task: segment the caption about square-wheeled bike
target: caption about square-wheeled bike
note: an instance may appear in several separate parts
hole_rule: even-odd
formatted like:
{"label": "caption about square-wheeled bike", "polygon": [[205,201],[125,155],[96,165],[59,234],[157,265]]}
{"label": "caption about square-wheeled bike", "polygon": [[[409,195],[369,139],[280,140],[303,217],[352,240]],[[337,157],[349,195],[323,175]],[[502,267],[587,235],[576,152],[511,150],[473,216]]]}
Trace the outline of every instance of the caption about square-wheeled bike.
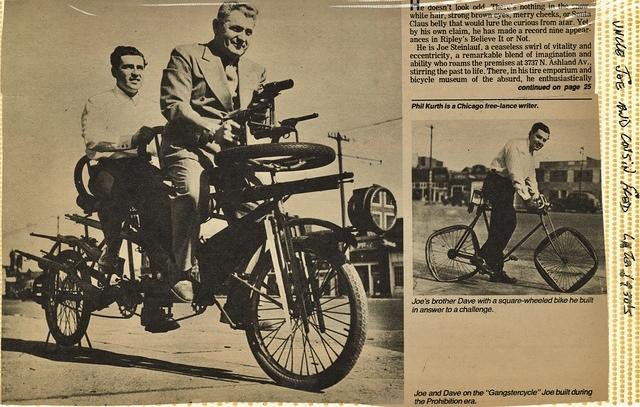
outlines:
{"label": "caption about square-wheeled bike", "polygon": [[590,296],[554,296],[552,297],[532,297],[516,298],[508,297],[504,298],[488,297],[415,297],[411,305],[411,314],[465,313],[480,313],[485,314],[494,312],[500,307],[510,305],[562,304],[594,304],[594,297]]}
{"label": "caption about square-wheeled bike", "polygon": [[499,398],[503,399],[512,398],[518,398],[554,396],[584,396],[591,397],[593,393],[593,389],[577,388],[531,388],[527,389],[477,389],[459,390],[441,389],[437,390],[425,389],[419,389],[415,391],[413,405],[431,405],[476,404],[478,398]]}

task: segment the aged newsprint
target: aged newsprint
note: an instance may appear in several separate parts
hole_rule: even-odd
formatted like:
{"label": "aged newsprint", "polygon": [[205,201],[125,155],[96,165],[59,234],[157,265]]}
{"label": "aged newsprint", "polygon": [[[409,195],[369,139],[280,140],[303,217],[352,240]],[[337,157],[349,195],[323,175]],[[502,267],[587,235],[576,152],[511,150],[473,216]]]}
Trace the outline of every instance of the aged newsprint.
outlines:
{"label": "aged newsprint", "polygon": [[93,0],[2,0],[1,64],[2,238],[1,403],[9,405],[122,405],[253,402],[338,403],[366,405],[528,405],[587,402],[640,403],[638,356],[640,159],[639,154],[637,1],[553,0],[253,0],[249,1]]}

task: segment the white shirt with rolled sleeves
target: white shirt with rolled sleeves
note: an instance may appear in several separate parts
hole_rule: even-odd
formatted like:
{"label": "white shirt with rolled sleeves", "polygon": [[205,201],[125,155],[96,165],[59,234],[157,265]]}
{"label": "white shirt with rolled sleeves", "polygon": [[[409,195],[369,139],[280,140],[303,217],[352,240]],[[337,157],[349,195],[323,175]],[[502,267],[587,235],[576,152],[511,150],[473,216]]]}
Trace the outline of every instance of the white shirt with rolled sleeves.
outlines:
{"label": "white shirt with rolled sleeves", "polygon": [[529,141],[527,137],[523,139],[513,139],[507,142],[490,164],[490,169],[495,171],[502,177],[511,179],[514,187],[523,200],[527,201],[533,198],[537,198],[539,193],[535,170],[536,166],[533,154],[529,151]]}
{"label": "white shirt with rolled sleeves", "polygon": [[137,151],[132,142],[132,138],[141,127],[146,126],[151,127],[163,125],[166,121],[158,112],[158,104],[146,99],[138,94],[131,97],[117,87],[89,98],[82,114],[82,136],[85,141],[87,157],[91,159],[107,158],[116,159],[137,156]]}

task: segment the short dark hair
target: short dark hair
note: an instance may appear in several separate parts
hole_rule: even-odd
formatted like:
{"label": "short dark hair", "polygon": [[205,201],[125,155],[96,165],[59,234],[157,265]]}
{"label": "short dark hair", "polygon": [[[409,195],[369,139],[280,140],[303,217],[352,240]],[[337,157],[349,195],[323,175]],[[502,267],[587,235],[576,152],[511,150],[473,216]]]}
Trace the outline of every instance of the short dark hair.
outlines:
{"label": "short dark hair", "polygon": [[530,136],[538,130],[541,130],[545,132],[546,133],[550,134],[550,130],[548,126],[545,124],[541,122],[537,122],[533,124],[529,133]]}
{"label": "short dark hair", "polygon": [[242,12],[247,18],[251,18],[255,20],[259,12],[257,8],[245,2],[240,2],[236,0],[224,1],[220,7],[219,7],[216,19],[219,23],[225,22],[233,11],[238,10]]}
{"label": "short dark hair", "polygon": [[115,77],[115,73],[121,62],[122,56],[129,55],[134,55],[142,57],[145,66],[146,68],[147,63],[143,53],[136,48],[132,46],[117,46],[111,54],[110,56],[111,70],[113,76]]}

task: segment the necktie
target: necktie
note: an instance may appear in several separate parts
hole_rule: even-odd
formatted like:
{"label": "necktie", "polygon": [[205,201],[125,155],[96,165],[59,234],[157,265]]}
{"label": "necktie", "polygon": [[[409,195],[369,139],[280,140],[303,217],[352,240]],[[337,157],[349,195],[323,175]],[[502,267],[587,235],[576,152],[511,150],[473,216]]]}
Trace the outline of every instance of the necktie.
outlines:
{"label": "necktie", "polygon": [[231,64],[225,65],[225,71],[227,79],[227,85],[231,95],[232,99],[235,99],[237,95],[238,83],[238,76],[237,67]]}

